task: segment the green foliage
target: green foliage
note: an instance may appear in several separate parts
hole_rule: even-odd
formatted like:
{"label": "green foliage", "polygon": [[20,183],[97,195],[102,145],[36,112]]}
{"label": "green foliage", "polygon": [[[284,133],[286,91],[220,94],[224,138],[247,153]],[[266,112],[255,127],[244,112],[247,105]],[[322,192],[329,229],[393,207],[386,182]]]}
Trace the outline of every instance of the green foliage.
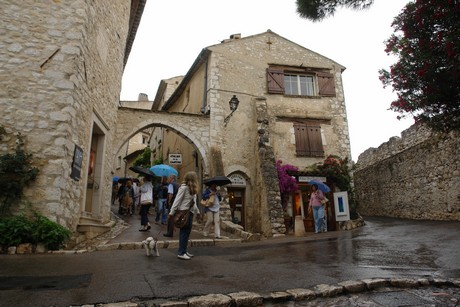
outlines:
{"label": "green foliage", "polygon": [[330,155],[324,160],[323,164],[317,167],[321,174],[325,175],[329,181],[333,182],[335,186],[339,188],[342,191],[351,191],[351,179],[350,170],[347,163],[349,163],[347,158],[343,159],[334,155]]}
{"label": "green foliage", "polygon": [[319,21],[327,17],[333,16],[337,8],[345,7],[357,10],[369,8],[373,4],[374,0],[296,0],[297,8],[297,13],[303,18],[308,19],[312,21]]}
{"label": "green foliage", "polygon": [[153,165],[156,165],[163,164],[163,157],[161,157],[153,161]]}
{"label": "green foliage", "polygon": [[18,145],[17,145],[14,153],[8,153],[0,155],[0,215],[8,214],[12,205],[19,202],[23,195],[23,189],[36,179],[39,169],[31,166],[32,155],[25,152],[21,145],[23,144],[21,135],[19,133],[18,138]]}
{"label": "green foliage", "polygon": [[341,159],[340,157],[333,155],[329,155],[323,162],[323,164],[317,166],[316,168],[319,173],[324,176],[337,187],[342,191],[347,191],[350,209],[350,214],[352,219],[357,218],[356,203],[354,197],[354,191],[352,186],[352,182],[351,171],[349,167],[349,163],[348,158]]}
{"label": "green foliage", "polygon": [[138,156],[135,160],[133,164],[134,166],[149,167],[151,166],[151,149],[148,147],[147,146],[144,150],[144,152]]}
{"label": "green foliage", "polygon": [[427,125],[434,130],[443,132],[460,131],[460,88],[459,84],[460,72],[460,2],[456,0],[438,0],[424,1],[418,0],[408,3],[402,11],[394,20],[392,24],[395,32],[386,42],[386,53],[398,56],[398,61],[390,67],[390,71],[383,69],[379,70],[381,80],[385,87],[390,85],[399,97],[391,103],[390,109],[399,113],[398,118],[413,116],[416,121]]}
{"label": "green foliage", "polygon": [[5,247],[12,246],[17,246],[18,244],[27,243],[35,244],[42,243],[47,249],[54,250],[59,249],[70,237],[71,231],[39,214],[35,214],[33,218],[29,218],[22,215],[16,216],[4,217],[0,219],[0,244]]}

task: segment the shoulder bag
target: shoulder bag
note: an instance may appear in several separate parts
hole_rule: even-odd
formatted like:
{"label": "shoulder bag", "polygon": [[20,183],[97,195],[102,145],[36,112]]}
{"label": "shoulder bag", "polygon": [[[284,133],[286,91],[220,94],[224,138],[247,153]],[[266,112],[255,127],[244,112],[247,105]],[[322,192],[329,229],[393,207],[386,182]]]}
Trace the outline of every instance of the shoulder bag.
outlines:
{"label": "shoulder bag", "polygon": [[194,205],[194,199],[192,198],[189,203],[189,209],[183,210],[176,210],[175,214],[174,215],[174,223],[175,227],[180,228],[187,226],[190,214],[191,214],[191,210]]}

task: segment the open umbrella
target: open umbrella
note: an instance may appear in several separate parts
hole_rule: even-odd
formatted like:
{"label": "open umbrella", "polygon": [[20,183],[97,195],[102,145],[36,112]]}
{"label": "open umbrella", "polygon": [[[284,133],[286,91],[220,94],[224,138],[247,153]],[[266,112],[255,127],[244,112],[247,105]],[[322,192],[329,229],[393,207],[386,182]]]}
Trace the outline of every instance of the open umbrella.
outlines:
{"label": "open umbrella", "polygon": [[176,176],[178,176],[178,171],[172,167],[168,165],[164,164],[160,164],[150,167],[150,171],[152,171],[155,175],[159,177],[168,176],[172,174]]}
{"label": "open umbrella", "polygon": [[330,188],[324,183],[318,180],[314,179],[311,180],[307,183],[311,185],[315,184],[317,185],[319,190],[320,190],[324,193],[326,193],[330,192]]}
{"label": "open umbrella", "polygon": [[118,176],[114,176],[113,178],[113,182],[118,182],[119,178]]}
{"label": "open umbrella", "polygon": [[127,177],[121,177],[123,178],[119,178],[117,182],[121,184],[125,183],[129,180],[131,180],[133,182],[139,182],[139,179],[135,178]]}
{"label": "open umbrella", "polygon": [[139,167],[141,166],[132,166],[128,169],[132,170],[132,171],[144,176],[149,176],[154,177],[155,175],[152,171],[147,168]]}
{"label": "open umbrella", "polygon": [[224,185],[231,184],[232,183],[230,179],[228,177],[224,176],[217,176],[209,178],[208,178],[204,180],[204,184],[208,186],[215,184],[218,186],[222,186]]}

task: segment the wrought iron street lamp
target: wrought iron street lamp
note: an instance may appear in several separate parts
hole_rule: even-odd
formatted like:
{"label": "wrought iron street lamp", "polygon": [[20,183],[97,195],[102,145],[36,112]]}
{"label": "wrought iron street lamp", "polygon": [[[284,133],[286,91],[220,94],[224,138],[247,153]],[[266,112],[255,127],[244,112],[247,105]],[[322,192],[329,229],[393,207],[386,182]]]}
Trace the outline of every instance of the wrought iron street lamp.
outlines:
{"label": "wrought iron street lamp", "polygon": [[227,117],[225,117],[224,121],[224,125],[225,127],[233,114],[237,109],[239,104],[239,101],[235,94],[229,101],[229,105],[231,112]]}

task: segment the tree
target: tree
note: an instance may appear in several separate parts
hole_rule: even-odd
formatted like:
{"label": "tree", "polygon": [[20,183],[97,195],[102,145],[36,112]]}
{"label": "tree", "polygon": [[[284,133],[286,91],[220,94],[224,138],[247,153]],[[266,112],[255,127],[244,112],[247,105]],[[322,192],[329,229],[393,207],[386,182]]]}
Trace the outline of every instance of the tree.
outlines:
{"label": "tree", "polygon": [[320,21],[325,18],[334,15],[336,8],[341,7],[345,7],[354,9],[358,10],[368,8],[373,4],[374,0],[296,0],[297,8],[297,13],[303,18],[308,19],[312,21]]}
{"label": "tree", "polygon": [[395,18],[392,25],[396,32],[386,41],[386,53],[397,55],[399,59],[394,65],[390,66],[390,71],[383,69],[379,70],[381,80],[385,86],[391,85],[397,94],[397,99],[391,103],[390,109],[402,114],[397,118],[413,116],[416,122],[425,123],[434,130],[446,132],[460,129],[460,4],[460,0],[417,0],[407,4],[400,14]]}

